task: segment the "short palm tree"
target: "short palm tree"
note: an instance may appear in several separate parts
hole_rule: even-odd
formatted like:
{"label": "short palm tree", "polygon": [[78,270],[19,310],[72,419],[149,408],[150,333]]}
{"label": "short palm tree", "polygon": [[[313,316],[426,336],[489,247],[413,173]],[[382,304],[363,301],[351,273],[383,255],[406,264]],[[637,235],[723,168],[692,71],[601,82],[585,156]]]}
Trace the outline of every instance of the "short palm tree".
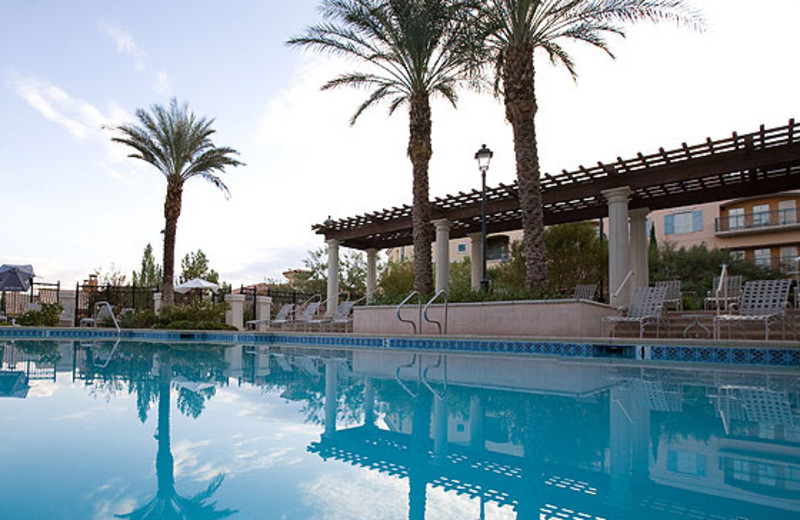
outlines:
{"label": "short palm tree", "polygon": [[188,110],[188,104],[179,105],[173,97],[168,107],[154,104],[149,112],[139,108],[135,113],[140,124],[124,124],[115,128],[121,134],[111,139],[115,142],[124,144],[135,150],[128,157],[142,160],[156,167],[166,178],[167,188],[164,209],[165,220],[162,286],[162,302],[166,305],[174,304],[174,266],[177,223],[181,212],[183,188],[186,181],[198,177],[209,182],[229,196],[229,190],[217,174],[224,172],[226,167],[244,164],[232,157],[239,153],[228,147],[216,147],[210,137],[216,132],[211,127],[214,121],[197,117]]}
{"label": "short palm tree", "polygon": [[467,78],[474,62],[473,50],[478,48],[476,39],[470,36],[469,17],[473,15],[473,0],[323,0],[320,7],[326,22],[309,28],[305,35],[290,39],[287,44],[303,46],[356,59],[366,66],[364,71],[343,74],[326,83],[322,90],[345,86],[370,89],[369,95],[356,111],[351,120],[352,125],[365,110],[382,101],[388,102],[390,114],[407,103],[409,111],[409,138],[407,151],[413,169],[413,206],[412,213],[414,256],[414,288],[423,293],[432,293],[431,243],[432,233],[430,221],[428,166],[432,154],[430,97],[439,94],[456,106],[456,89],[459,82]]}
{"label": "short palm tree", "polygon": [[701,28],[703,21],[683,0],[483,0],[486,50],[493,55],[496,68],[496,90],[503,94],[507,118],[513,129],[520,203],[522,215],[524,252],[526,264],[526,288],[545,287],[547,278],[545,259],[543,205],[540,187],[540,172],[534,120],[538,107],[534,87],[534,50],[543,49],[554,64],[563,64],[573,77],[577,76],[574,62],[562,45],[567,40],[583,42],[601,49],[613,57],[605,37],[609,35],[625,36],[621,23],[643,21],[673,21]]}

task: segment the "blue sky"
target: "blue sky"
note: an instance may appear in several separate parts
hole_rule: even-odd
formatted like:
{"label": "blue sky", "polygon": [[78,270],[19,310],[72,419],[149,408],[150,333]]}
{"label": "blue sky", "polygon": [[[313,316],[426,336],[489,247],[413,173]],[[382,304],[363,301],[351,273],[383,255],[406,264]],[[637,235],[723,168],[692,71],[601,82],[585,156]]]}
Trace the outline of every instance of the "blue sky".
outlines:
{"label": "blue sky", "polygon": [[[318,19],[315,0],[285,2],[257,0],[136,2],[30,0],[0,2],[0,207],[4,216],[0,245],[0,263],[32,263],[43,280],[73,284],[96,269],[129,272],[138,266],[144,246],[151,241],[160,259],[164,182],[160,174],[125,157],[125,149],[111,143],[108,125],[131,120],[134,110],[177,97],[200,115],[216,118],[216,144],[235,147],[246,164],[224,176],[233,196],[230,200],[202,181],[187,185],[178,233],[178,257],[202,247],[224,279],[235,284],[278,278],[283,270],[299,266],[307,251],[323,243],[309,228],[329,216],[342,217],[410,202],[411,174],[405,154],[407,117],[404,112],[388,118],[383,108],[375,109],[351,128],[347,123],[363,92],[318,92],[319,84],[353,65],[287,48],[282,42]],[[613,41],[616,61],[595,50],[571,47],[579,66],[579,82],[538,56],[537,91],[541,107],[537,120],[541,161],[546,172],[669,147],[756,129],[758,125],[777,126],[798,115],[795,24],[800,17],[800,2],[763,0],[755,10],[752,3],[736,0],[695,0],[710,26],[705,33],[647,24],[631,28],[628,39]],[[434,154],[430,171],[432,196],[478,187],[479,177],[471,155],[484,142],[496,151],[488,183],[514,181],[511,134],[499,103],[490,96],[464,92],[457,112],[442,102],[433,103]]]}

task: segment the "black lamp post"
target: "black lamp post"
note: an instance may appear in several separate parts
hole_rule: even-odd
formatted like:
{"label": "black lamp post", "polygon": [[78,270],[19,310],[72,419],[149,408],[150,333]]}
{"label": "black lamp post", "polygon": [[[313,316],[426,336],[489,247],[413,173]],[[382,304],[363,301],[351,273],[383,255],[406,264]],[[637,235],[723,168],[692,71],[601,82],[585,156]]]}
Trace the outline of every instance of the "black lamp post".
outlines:
{"label": "black lamp post", "polygon": [[489,288],[489,281],[487,277],[487,232],[486,215],[487,211],[486,192],[486,173],[489,167],[490,161],[494,153],[483,144],[475,155],[482,177],[482,217],[481,221],[482,229],[482,272],[480,284],[481,291],[487,292]]}

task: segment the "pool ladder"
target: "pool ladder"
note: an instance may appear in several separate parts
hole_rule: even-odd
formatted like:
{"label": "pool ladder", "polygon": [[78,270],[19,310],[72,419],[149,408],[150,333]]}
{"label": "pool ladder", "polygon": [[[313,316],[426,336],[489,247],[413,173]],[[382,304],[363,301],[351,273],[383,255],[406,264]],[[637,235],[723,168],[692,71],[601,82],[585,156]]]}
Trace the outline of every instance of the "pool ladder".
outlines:
{"label": "pool ladder", "polygon": [[[436,364],[428,364],[423,370],[423,355],[415,353],[409,363],[397,366],[395,377],[397,382],[412,398],[416,398],[419,394],[420,386],[420,382],[425,385],[434,396],[439,400],[443,400],[447,390],[448,376],[446,356],[439,354]],[[416,367],[417,368],[416,381],[416,389],[413,390],[402,380],[401,373],[403,369]],[[428,372],[431,368],[438,369],[442,372],[442,383],[443,387],[441,391],[437,390],[430,382],[428,376]]]}
{"label": "pool ladder", "polygon": [[[448,312],[448,292],[445,290],[439,290],[433,296],[423,307],[422,296],[419,292],[415,290],[410,293],[396,308],[396,313],[398,321],[412,325],[413,330],[413,334],[421,333],[423,321],[437,325],[439,334],[447,334]],[[428,312],[433,303],[441,297],[442,295],[444,299],[444,323],[432,319],[428,316]],[[413,299],[417,299],[418,317],[416,323],[414,320],[403,318],[401,314],[402,309]]]}

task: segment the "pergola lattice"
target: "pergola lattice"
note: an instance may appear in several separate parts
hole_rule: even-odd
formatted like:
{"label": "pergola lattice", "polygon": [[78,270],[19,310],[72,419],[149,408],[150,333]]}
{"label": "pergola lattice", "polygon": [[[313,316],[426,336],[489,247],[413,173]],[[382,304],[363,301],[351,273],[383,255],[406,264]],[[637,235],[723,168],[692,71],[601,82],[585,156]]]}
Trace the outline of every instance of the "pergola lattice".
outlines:
{"label": "pergola lattice", "polygon": [[[791,118],[787,125],[766,129],[763,125],[755,132],[714,140],[707,138],[705,142],[690,146],[685,143],[671,151],[661,148],[655,153],[607,162],[554,175],[544,174],[541,179],[545,225],[589,220],[607,215],[607,204],[600,191],[627,186],[633,190],[629,207],[633,209],[644,207],[655,210],[773,193],[800,187],[800,127]],[[358,249],[381,249],[412,244],[411,205],[396,207],[312,226],[313,230],[327,239],[337,239],[343,246]],[[458,238],[480,230],[481,206],[480,189],[434,199],[431,204],[432,219],[448,219],[451,223],[450,238]],[[522,228],[517,183],[487,188],[487,226],[490,234]]]}

